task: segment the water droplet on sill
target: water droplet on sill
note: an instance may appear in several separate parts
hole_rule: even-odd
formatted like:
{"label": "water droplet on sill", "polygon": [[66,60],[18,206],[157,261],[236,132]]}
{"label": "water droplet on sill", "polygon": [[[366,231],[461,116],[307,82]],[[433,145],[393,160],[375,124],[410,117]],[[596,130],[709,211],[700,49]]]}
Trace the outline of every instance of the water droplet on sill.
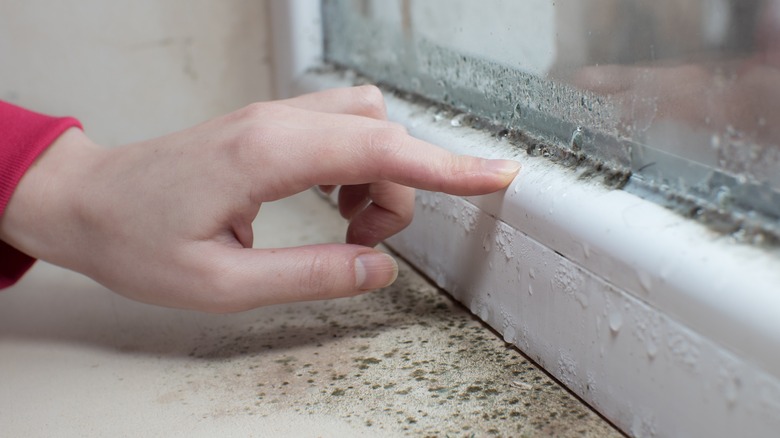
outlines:
{"label": "water droplet on sill", "polygon": [[454,127],[459,127],[463,126],[463,122],[465,118],[466,114],[464,113],[465,114],[460,114],[452,118],[450,122],[450,125]]}
{"label": "water droplet on sill", "polygon": [[513,108],[513,113],[514,117],[519,118],[521,118],[523,115],[522,106],[519,102],[515,104]]}
{"label": "water droplet on sill", "polygon": [[723,185],[718,191],[715,196],[716,202],[720,208],[727,208],[730,206],[732,199],[731,192],[729,188]]}
{"label": "water droplet on sill", "polygon": [[504,341],[511,344],[514,344],[516,340],[516,332],[515,327],[511,326],[506,327],[504,331]]}
{"label": "water droplet on sill", "polygon": [[729,378],[724,387],[724,394],[725,398],[728,403],[729,407],[733,407],[736,403],[738,397],[739,389],[741,385],[739,379],[733,375],[731,378]]}
{"label": "water droplet on sill", "polygon": [[646,344],[647,355],[651,360],[655,358],[658,352],[658,346],[657,344],[652,338],[648,337]]}
{"label": "water droplet on sill", "polygon": [[637,273],[637,274],[639,281],[640,284],[643,290],[648,293],[652,291],[653,287],[652,280],[649,274],[641,271]]}
{"label": "water droplet on sill", "polygon": [[721,146],[721,139],[719,135],[717,134],[713,134],[711,138],[711,147],[716,150],[720,148]]}
{"label": "water droplet on sill", "polygon": [[612,332],[616,334],[620,329],[622,325],[622,315],[619,311],[614,311],[610,313],[608,320],[609,327]]}
{"label": "water droplet on sill", "polygon": [[584,141],[583,137],[584,127],[578,126],[573,132],[570,141],[570,146],[572,150],[577,151],[581,150],[583,145],[583,141]]}

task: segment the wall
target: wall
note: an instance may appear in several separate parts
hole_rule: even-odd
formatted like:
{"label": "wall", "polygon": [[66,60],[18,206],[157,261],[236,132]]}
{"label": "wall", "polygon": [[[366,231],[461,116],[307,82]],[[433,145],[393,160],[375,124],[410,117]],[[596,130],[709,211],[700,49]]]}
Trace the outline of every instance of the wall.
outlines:
{"label": "wall", "polygon": [[0,98],[44,113],[76,116],[83,122],[90,137],[101,144],[116,145],[160,135],[183,128],[258,100],[271,98],[271,65],[267,0],[225,0],[217,2],[201,0],[151,0],[119,1],[85,0],[70,2],[0,0]]}

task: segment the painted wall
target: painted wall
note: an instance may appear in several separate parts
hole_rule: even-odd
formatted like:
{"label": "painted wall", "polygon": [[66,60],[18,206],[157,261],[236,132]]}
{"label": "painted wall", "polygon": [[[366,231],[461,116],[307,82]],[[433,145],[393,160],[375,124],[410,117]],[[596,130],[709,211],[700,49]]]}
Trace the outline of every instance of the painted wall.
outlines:
{"label": "painted wall", "polygon": [[156,136],[183,128],[258,100],[271,98],[270,35],[267,0],[140,0],[59,2],[44,0],[0,0],[0,98],[44,113],[76,116],[83,122],[90,137],[101,144],[115,145]]}

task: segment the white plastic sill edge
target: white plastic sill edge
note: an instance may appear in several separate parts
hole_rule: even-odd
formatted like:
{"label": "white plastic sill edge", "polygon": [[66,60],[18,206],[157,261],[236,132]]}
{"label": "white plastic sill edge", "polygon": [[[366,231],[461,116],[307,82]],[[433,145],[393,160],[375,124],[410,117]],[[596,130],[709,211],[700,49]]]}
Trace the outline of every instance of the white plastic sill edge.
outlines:
{"label": "white plastic sill edge", "polygon": [[[624,430],[636,436],[724,435],[767,436],[780,429],[780,260],[765,251],[735,243],[661,207],[627,193],[578,179],[573,172],[531,156],[485,133],[439,120],[428,110],[389,96],[387,102],[390,118],[407,126],[413,135],[459,153],[518,159],[524,164],[521,173],[504,193],[467,199],[426,192],[418,193],[415,222],[389,244],[554,376]],[[304,78],[302,91],[349,85],[334,76],[313,75]]]}
{"label": "white plastic sill edge", "polygon": [[[777,256],[749,246],[739,245],[665,209],[627,193],[577,179],[572,172],[521,152],[481,132],[455,126],[410,103],[390,97],[387,106],[391,118],[407,126],[412,134],[456,152],[522,160],[524,168],[505,193],[470,199],[420,192],[414,225],[389,243],[444,288],[618,426],[635,436],[770,436],[780,428],[780,261]],[[275,47],[285,62],[276,59],[278,87],[285,92],[303,92],[349,84],[335,76],[302,74],[319,61],[319,3],[311,0],[272,3]],[[296,24],[279,29],[280,16]],[[278,37],[286,28],[287,38]]]}

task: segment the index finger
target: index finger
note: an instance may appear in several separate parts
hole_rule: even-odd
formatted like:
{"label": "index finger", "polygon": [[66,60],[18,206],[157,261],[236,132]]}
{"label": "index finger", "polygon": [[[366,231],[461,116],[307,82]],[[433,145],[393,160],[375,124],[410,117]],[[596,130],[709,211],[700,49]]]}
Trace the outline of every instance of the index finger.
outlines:
{"label": "index finger", "polygon": [[368,144],[363,152],[369,162],[373,161],[373,170],[369,164],[365,169],[365,176],[378,175],[381,180],[388,180],[415,188],[463,196],[481,195],[498,191],[508,186],[519,171],[521,166],[518,161],[499,159],[486,159],[465,155],[456,155],[444,149],[404,133],[403,135],[390,135],[388,139],[376,140],[378,144]]}
{"label": "index finger", "polygon": [[303,95],[279,101],[281,103],[295,108],[326,113],[340,113],[361,116],[381,120],[387,120],[387,113],[384,98],[380,89],[373,85],[363,85],[361,86],[329,89]]}
{"label": "index finger", "polygon": [[416,188],[466,196],[490,193],[504,188],[509,184],[520,169],[520,163],[510,160],[492,160],[462,155],[456,155],[437,146],[413,137],[400,125],[388,122],[366,123],[363,117],[340,114],[309,113],[300,115],[301,119],[308,119],[310,123],[281,138],[273,148],[260,148],[266,153],[255,162],[272,162],[287,171],[278,173],[283,180],[277,187],[283,187],[285,192],[281,196],[292,194],[316,185],[335,185],[362,184],[385,180]]}

